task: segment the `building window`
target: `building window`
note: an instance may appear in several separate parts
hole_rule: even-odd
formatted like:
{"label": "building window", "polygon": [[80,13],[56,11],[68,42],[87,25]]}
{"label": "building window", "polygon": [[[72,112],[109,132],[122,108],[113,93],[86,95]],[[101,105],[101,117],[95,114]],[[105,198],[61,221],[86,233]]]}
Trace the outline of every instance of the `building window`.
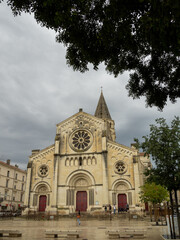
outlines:
{"label": "building window", "polygon": [[15,201],[15,196],[13,196],[13,201]]}
{"label": "building window", "polygon": [[77,130],[79,131],[75,131],[70,138],[70,144],[72,148],[76,151],[85,151],[91,146],[92,142],[92,138],[90,132],[89,132],[85,130]]}
{"label": "building window", "polygon": [[124,164],[126,163],[122,161],[118,161],[117,163],[116,161],[115,168],[115,172],[119,174],[124,174],[127,170],[127,164]]}
{"label": "building window", "polygon": [[21,193],[20,200],[22,203],[23,199],[23,193]]}
{"label": "building window", "polygon": [[10,171],[7,171],[7,177],[9,177],[9,175]]}
{"label": "building window", "polygon": [[7,197],[8,191],[5,191],[4,198],[4,200],[7,200]]}
{"label": "building window", "polygon": [[82,157],[79,157],[79,166],[82,166]]}
{"label": "building window", "polygon": [[17,180],[17,178],[18,174],[16,173],[15,179]]}
{"label": "building window", "polygon": [[24,185],[23,183],[21,189],[23,192]]}
{"label": "building window", "polygon": [[9,179],[7,179],[6,182],[6,187],[8,188]]}
{"label": "building window", "polygon": [[116,164],[116,168],[119,173],[124,172],[125,168],[125,164],[123,162],[119,162]]}
{"label": "building window", "polygon": [[48,166],[44,164],[40,166],[39,169],[39,175],[42,177],[46,177],[48,174]]}
{"label": "building window", "polygon": [[14,185],[14,189],[16,189],[16,185]]}
{"label": "building window", "polygon": [[22,180],[24,183],[24,177],[23,175]]}

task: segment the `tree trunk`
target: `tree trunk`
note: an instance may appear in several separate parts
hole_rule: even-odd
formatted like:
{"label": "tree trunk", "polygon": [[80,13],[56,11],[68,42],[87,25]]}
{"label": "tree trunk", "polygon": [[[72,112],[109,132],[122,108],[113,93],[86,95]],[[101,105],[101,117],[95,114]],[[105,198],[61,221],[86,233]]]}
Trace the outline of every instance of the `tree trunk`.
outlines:
{"label": "tree trunk", "polygon": [[156,225],[158,225],[158,213],[157,204],[153,204],[154,208],[154,213]]}
{"label": "tree trunk", "polygon": [[150,217],[152,223],[152,206],[151,204],[149,208],[150,210]]}
{"label": "tree trunk", "polygon": [[167,202],[167,210],[169,223],[170,230],[171,238],[173,238],[172,226],[170,216],[170,211],[169,202]]}
{"label": "tree trunk", "polygon": [[167,220],[166,216],[168,215],[168,207],[166,203],[164,203],[164,211],[165,223],[166,227],[167,225]]}
{"label": "tree trunk", "polygon": [[174,222],[174,205],[172,196],[172,192],[170,190],[170,200],[171,204],[172,218],[172,222],[173,232],[173,236],[175,240],[176,238],[176,236]]}
{"label": "tree trunk", "polygon": [[178,201],[177,194],[177,190],[173,191],[175,192],[175,201],[176,205],[177,219],[178,223],[179,237],[180,235],[180,216],[178,206]]}

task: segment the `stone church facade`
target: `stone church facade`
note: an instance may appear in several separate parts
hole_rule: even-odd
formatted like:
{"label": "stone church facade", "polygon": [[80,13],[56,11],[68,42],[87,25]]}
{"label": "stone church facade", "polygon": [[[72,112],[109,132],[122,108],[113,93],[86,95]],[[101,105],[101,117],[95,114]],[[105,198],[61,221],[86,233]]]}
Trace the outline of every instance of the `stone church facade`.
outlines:
{"label": "stone church facade", "polygon": [[128,205],[130,210],[140,206],[139,196],[140,186],[144,184],[143,170],[151,165],[150,160],[137,150],[134,146],[128,147],[120,144],[116,142],[115,125],[111,117],[102,92],[94,116],[86,113],[81,109],[76,114],[56,125],[56,135],[54,144],[42,150],[33,150],[28,162],[27,171],[27,178],[25,198],[26,211],[46,212],[52,214],[67,214],[75,212],[79,210],[92,213],[98,211],[103,211],[105,205],[114,205],[118,208],[125,209]]}

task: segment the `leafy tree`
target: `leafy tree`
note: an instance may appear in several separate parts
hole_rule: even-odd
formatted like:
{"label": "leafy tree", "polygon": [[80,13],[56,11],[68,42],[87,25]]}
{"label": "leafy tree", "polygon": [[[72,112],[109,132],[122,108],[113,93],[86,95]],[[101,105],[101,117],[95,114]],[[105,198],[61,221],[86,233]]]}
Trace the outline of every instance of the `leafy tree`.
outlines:
{"label": "leafy tree", "polygon": [[[141,190],[139,194],[140,194],[140,198],[141,202],[147,203],[145,202],[151,202],[154,207],[155,213],[155,220],[157,225],[158,225],[158,221],[159,211],[157,213],[157,206],[155,205],[162,203],[164,201],[168,201],[169,197],[169,193],[168,192],[163,186],[159,185],[157,185],[153,182],[151,183],[146,183],[142,186],[141,187],[140,186]],[[151,209],[150,211],[151,221],[152,221]]]}
{"label": "leafy tree", "polygon": [[93,64],[95,70],[100,63],[104,62],[108,72],[117,76],[127,69],[131,71],[130,78],[127,87],[130,96],[137,98],[145,95],[147,105],[152,106],[154,105],[161,109],[165,106],[168,98],[174,103],[180,95],[180,66],[179,62],[180,56],[180,0],[72,0],[7,0],[8,6],[9,4],[15,16],[23,12],[34,13],[35,20],[42,26],[53,29],[57,33],[56,40],[67,47],[67,63],[75,69],[83,72],[88,70],[88,63]]}
{"label": "leafy tree", "polygon": [[144,185],[139,188],[141,188],[140,195],[140,200],[145,203],[147,202],[151,202],[154,206],[154,204],[159,204],[163,202],[164,201],[168,201],[169,197],[169,193],[168,192],[164,187],[160,185],[156,185],[155,183],[145,183]]}
{"label": "leafy tree", "polygon": [[155,120],[158,125],[150,125],[150,134],[146,136],[143,136],[144,142],[140,143],[138,139],[135,139],[138,148],[142,148],[145,153],[151,155],[152,159],[155,163],[155,167],[147,171],[149,175],[151,172],[149,179],[167,187],[168,191],[172,191],[172,190],[176,191],[180,189],[180,121],[179,117],[176,117],[172,120],[170,128],[163,117]]}
{"label": "leafy tree", "polygon": [[179,117],[175,117],[172,121],[169,127],[164,118],[156,119],[156,125],[150,125],[150,134],[143,137],[144,142],[140,143],[138,139],[135,139],[138,148],[142,148],[146,154],[150,154],[155,163],[155,167],[147,171],[146,174],[148,176],[148,180],[164,186],[169,190],[171,203],[173,206],[172,195],[172,190],[175,194],[176,208],[178,219],[179,229],[180,231],[180,218],[179,214],[178,207],[177,191],[180,190],[180,121]]}

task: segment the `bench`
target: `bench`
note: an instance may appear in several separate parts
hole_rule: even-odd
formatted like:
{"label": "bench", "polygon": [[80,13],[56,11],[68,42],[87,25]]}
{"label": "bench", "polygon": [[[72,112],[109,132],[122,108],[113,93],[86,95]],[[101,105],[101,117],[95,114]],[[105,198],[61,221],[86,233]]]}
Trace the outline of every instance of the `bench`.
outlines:
{"label": "bench", "polygon": [[8,237],[6,236],[11,237],[21,237],[22,235],[22,233],[18,230],[0,230],[0,237],[3,237],[5,236]]}
{"label": "bench", "polygon": [[119,230],[110,230],[112,231],[108,231],[105,233],[109,235],[109,239],[115,239],[120,238],[119,234]]}
{"label": "bench", "polygon": [[146,230],[132,229],[128,229],[124,231],[125,232],[120,233],[120,238],[122,233],[122,235],[125,234],[129,235],[134,239],[143,239],[147,237],[147,231]]}
{"label": "bench", "polygon": [[109,235],[109,239],[116,239],[121,238],[125,239],[128,238],[139,239],[143,239],[147,237],[147,230],[141,229],[135,229],[123,228],[125,229],[117,230],[110,230],[105,233]]}
{"label": "bench", "polygon": [[67,238],[65,237],[70,238],[79,238],[79,231],[65,230],[64,231],[58,230],[47,230],[46,232],[45,230],[46,237],[52,237],[56,238],[61,237],[61,238],[63,237]]}

